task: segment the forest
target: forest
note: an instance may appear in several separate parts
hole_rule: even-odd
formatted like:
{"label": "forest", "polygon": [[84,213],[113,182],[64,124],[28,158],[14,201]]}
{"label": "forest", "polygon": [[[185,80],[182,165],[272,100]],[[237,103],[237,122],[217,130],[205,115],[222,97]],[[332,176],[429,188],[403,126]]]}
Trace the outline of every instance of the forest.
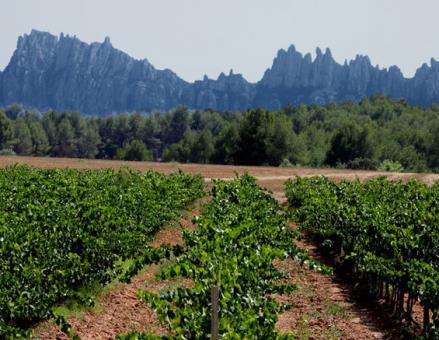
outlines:
{"label": "forest", "polygon": [[252,165],[326,167],[358,169],[427,172],[439,172],[439,106],[435,104],[427,108],[411,106],[404,100],[396,100],[377,95],[362,100],[358,103],[346,102],[341,104],[289,106],[279,111],[268,111],[264,109],[254,109],[243,112],[220,112],[213,110],[190,110],[184,107],[179,107],[171,112],[150,114],[132,113],[102,117],[86,116],[76,112],[32,112],[15,104],[0,111],[0,155],[30,155],[41,156],[154,161]]}

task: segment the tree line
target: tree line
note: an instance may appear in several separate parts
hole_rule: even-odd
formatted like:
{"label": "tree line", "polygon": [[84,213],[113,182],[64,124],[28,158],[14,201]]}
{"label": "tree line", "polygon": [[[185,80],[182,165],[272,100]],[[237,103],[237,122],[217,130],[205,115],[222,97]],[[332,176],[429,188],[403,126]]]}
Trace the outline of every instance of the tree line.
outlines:
{"label": "tree line", "polygon": [[108,159],[168,161],[202,163],[253,165],[331,167],[343,167],[357,169],[377,169],[383,166],[388,166],[394,169],[410,171],[439,171],[439,106],[435,104],[428,108],[422,108],[409,105],[405,100],[393,100],[383,96],[373,96],[357,103],[347,102],[342,104],[289,106],[279,111],[272,112],[262,109],[254,109],[243,112],[220,112],[212,110],[193,111],[180,107],[171,112],[150,114],[124,114],[105,117],[92,117],[70,112],[51,112],[41,113],[24,110],[15,104],[0,112],[0,154],[8,154]]}

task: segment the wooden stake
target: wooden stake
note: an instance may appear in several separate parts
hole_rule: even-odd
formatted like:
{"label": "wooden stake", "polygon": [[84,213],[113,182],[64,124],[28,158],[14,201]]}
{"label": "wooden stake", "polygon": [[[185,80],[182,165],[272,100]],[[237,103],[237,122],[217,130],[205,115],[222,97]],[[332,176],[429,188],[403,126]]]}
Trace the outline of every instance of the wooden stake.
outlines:
{"label": "wooden stake", "polygon": [[424,332],[426,332],[428,328],[430,321],[430,317],[429,308],[426,306],[424,306],[423,321],[423,328]]}

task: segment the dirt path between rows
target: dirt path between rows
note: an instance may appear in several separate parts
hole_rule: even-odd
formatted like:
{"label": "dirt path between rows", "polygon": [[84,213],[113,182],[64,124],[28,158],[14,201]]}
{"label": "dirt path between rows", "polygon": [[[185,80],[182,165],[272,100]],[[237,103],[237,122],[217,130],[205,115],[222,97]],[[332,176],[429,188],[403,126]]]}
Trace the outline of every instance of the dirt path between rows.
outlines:
{"label": "dirt path between rows", "polygon": [[[99,309],[86,311],[68,320],[76,334],[83,340],[101,340],[114,339],[116,335],[126,333],[131,331],[148,332],[158,335],[170,335],[167,327],[159,321],[155,313],[149,305],[137,298],[136,294],[139,289],[143,289],[147,287],[149,291],[156,292],[169,287],[169,285],[189,286],[191,284],[183,279],[178,279],[174,282],[160,281],[155,281],[155,275],[160,269],[160,265],[148,265],[139,275],[135,276],[129,284],[117,283],[106,293],[99,298]],[[183,244],[182,229],[193,230],[192,218],[200,213],[200,208],[206,199],[196,202],[193,209],[185,214],[179,221],[179,225],[171,225],[159,231],[152,242],[152,246],[158,247],[162,244]],[[69,340],[68,336],[59,330],[57,326],[46,320],[36,328],[34,336],[38,339],[46,339]]]}
{"label": "dirt path between rows", "polygon": [[[376,339],[382,339],[386,336],[372,312],[357,306],[352,300],[350,287],[340,282],[335,275],[329,275],[308,269],[290,258],[284,261],[276,261],[274,266],[289,273],[289,278],[283,282],[297,285],[297,290],[287,295],[274,295],[276,301],[293,305],[294,307],[280,314],[276,325],[277,329],[283,333],[292,333],[299,339],[347,339],[351,340]],[[272,191],[272,196],[282,205],[286,205],[286,199],[284,189],[284,179],[260,178],[260,184]],[[323,260],[314,245],[305,240],[298,241],[294,241],[300,248],[305,249],[312,258],[320,262]],[[289,223],[294,230],[298,227],[293,223]]]}
{"label": "dirt path between rows", "polygon": [[[341,281],[335,275],[328,275],[307,269],[291,259],[275,263],[276,267],[288,272],[290,276],[286,283],[295,284],[299,287],[290,295],[276,295],[275,299],[280,302],[291,304],[294,306],[280,315],[276,326],[281,332],[286,333],[290,332],[300,339],[347,339],[352,340],[375,339],[384,339],[386,333],[373,311],[360,307],[351,300],[351,287]],[[302,249],[306,249],[312,258],[318,259],[319,257],[311,246],[305,241],[296,242]]]}

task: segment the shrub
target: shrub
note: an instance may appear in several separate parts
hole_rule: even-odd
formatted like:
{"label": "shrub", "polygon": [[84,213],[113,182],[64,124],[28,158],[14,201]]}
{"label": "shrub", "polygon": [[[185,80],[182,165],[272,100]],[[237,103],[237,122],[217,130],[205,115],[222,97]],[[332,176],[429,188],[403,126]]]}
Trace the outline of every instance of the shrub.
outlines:
{"label": "shrub", "polygon": [[294,164],[292,163],[291,162],[288,158],[284,158],[280,164],[279,167],[294,167]]}
{"label": "shrub", "polygon": [[1,149],[0,152],[0,156],[11,156],[16,154],[12,149],[8,148],[4,149]]}
{"label": "shrub", "polygon": [[402,172],[404,169],[400,162],[389,160],[384,160],[378,168],[379,171],[399,172]]}

